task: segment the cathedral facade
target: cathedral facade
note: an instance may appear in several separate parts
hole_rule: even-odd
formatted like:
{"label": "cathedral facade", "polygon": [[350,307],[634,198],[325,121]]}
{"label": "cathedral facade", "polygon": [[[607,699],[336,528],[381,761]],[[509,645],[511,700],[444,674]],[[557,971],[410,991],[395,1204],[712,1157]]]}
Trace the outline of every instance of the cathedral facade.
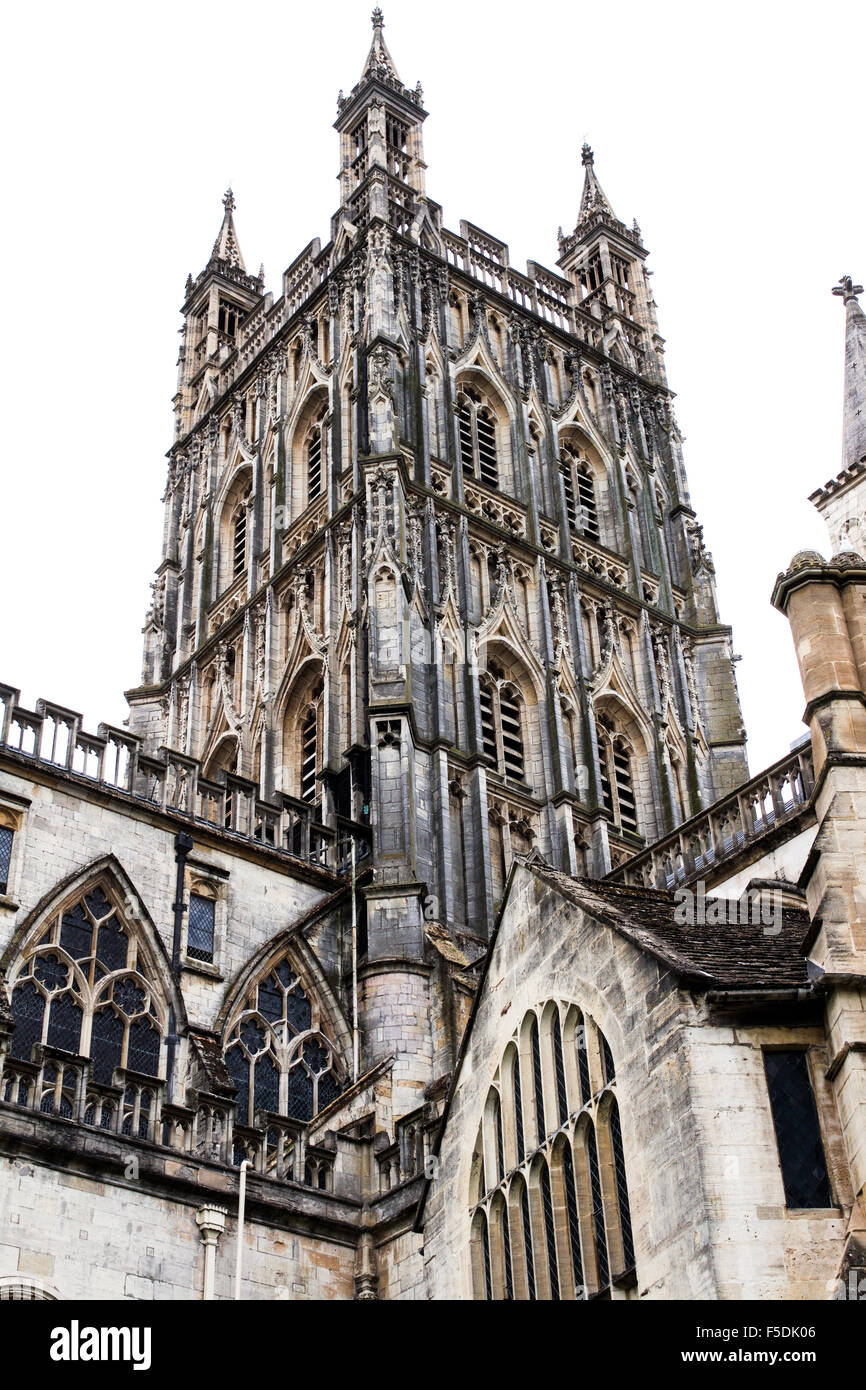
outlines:
{"label": "cathedral facade", "polygon": [[[808,894],[822,828],[862,780],[862,560],[854,552],[866,442],[848,439],[846,470],[817,497],[849,558],[799,560],[777,588],[818,694],[807,693],[812,742],[750,782],[729,630],[718,616],[712,566],[690,498],[640,231],[616,218],[587,147],[576,229],[559,237],[558,269],[511,267],[507,244],[465,221],[452,233],[425,187],[423,92],[402,85],[377,10],[362,78],[338,103],[340,202],[326,247],[315,238],[285,271],[279,298],[243,262],[230,190],[210,260],[187,285],[161,553],[128,726],[86,733],[76,712],[0,686],[0,1296],[66,1298],[503,1298],[816,1296],[856,1246],[864,1103],[855,945]],[[777,932],[717,933],[717,953],[674,917],[673,893],[700,880],[727,900],[783,894]],[[839,678],[798,630],[821,632],[829,602],[853,652],[846,716],[816,748]],[[716,1077],[728,1071],[754,1113],[746,1144],[708,1117]],[[812,1148],[808,1176],[791,1191],[785,1096],[795,1093]],[[862,313],[847,282],[853,394],[863,369]],[[820,941],[822,975],[850,981],[821,996],[807,954]],[[689,1152],[703,1175],[677,1182],[676,1155]],[[765,1210],[756,1259],[742,1225]],[[829,793],[839,752],[852,786]],[[791,1192],[809,1214],[790,1230]]]}

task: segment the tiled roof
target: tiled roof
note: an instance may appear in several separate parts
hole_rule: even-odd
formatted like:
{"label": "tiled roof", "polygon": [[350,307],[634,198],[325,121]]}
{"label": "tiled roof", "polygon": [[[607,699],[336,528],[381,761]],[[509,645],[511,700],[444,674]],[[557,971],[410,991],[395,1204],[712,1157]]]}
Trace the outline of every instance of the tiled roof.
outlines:
{"label": "tiled roof", "polygon": [[772,924],[734,923],[727,919],[719,924],[694,925],[674,920],[677,900],[672,892],[572,877],[532,861],[525,866],[586,914],[610,926],[668,966],[674,974],[687,977],[692,988],[767,990],[807,987],[809,983],[802,945],[811,922],[805,910],[787,907],[782,910],[780,931]]}

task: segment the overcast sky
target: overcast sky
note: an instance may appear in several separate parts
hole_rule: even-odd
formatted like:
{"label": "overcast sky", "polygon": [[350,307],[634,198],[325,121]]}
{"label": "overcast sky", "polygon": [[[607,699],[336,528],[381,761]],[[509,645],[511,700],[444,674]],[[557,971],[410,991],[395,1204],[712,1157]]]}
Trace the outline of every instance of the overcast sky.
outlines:
{"label": "overcast sky", "polygon": [[[453,230],[464,217],[510,243],[512,264],[555,264],[557,227],[574,228],[582,179],[578,152],[585,137],[594,147],[599,178],[620,219],[639,221],[649,256],[694,503],[715,559],[722,615],[732,626],[753,772],[784,753],[801,732],[802,696],[787,623],[768,603],[774,578],[799,548],[828,549],[823,525],[806,498],[840,467],[843,312],[829,290],[842,274],[866,276],[862,69],[866,6],[850,3],[645,3],[492,4],[385,0],[385,36],[404,83],[425,86],[427,186]],[[139,682],[142,624],[159,552],[183,282],[204,267],[221,221],[221,196],[230,182],[237,198],[236,225],[249,271],[265,262],[267,285],[278,298],[281,272],[316,234],[325,244],[337,198],[336,95],[356,83],[371,39],[369,0],[314,5],[260,0],[151,0],[147,7],[80,1],[8,7],[2,91],[5,421],[2,501],[0,679],[19,687],[29,708],[39,695],[84,712],[87,729],[126,718],[123,690]]]}

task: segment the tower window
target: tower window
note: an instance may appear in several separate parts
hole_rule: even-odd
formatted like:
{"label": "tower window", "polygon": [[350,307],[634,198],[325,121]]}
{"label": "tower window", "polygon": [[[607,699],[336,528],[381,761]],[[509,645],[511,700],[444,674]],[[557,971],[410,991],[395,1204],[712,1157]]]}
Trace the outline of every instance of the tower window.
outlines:
{"label": "tower window", "polygon": [[782,1173],[787,1208],[803,1209],[832,1207],[833,1203],[815,1100],[810,1078],[806,1053],[800,1050],[766,1052],[764,1058],[768,1089]]}
{"label": "tower window", "polygon": [[563,481],[567,521],[571,531],[582,534],[595,542],[600,542],[600,531],[598,507],[593,470],[587,461],[574,455],[567,447],[560,456],[560,471]]}
{"label": "tower window", "polygon": [[301,732],[301,768],[300,795],[302,800],[312,803],[316,801],[316,781],[318,750],[318,730],[317,711],[314,706],[306,713]]}
{"label": "tower window", "polygon": [[623,734],[617,732],[609,721],[602,717],[597,724],[602,803],[618,827],[637,833],[638,827],[633,772],[633,754],[630,744]]}
{"label": "tower window", "polygon": [[459,393],[457,411],[460,460],[464,474],[478,478],[491,488],[498,488],[500,483],[496,436],[496,419],[490,407],[483,402],[481,396],[473,388],[466,388]]}
{"label": "tower window", "polygon": [[496,678],[495,671],[492,678],[488,676],[482,679],[479,688],[483,752],[493,760],[500,774],[522,780],[525,775],[525,756],[522,719],[519,694],[512,684]]}
{"label": "tower window", "polygon": [[237,578],[244,572],[246,565],[247,517],[246,506],[241,506],[234,519],[232,548],[232,570],[233,578]]}
{"label": "tower window", "polygon": [[215,904],[213,900],[194,893],[190,895],[188,921],[187,944],[187,956],[193,959],[212,963],[214,955],[215,921]]}
{"label": "tower window", "polygon": [[237,305],[227,300],[221,298],[219,302],[219,309],[218,322],[219,332],[230,339],[234,339],[245,317],[243,310]]}
{"label": "tower window", "polygon": [[322,491],[323,416],[313,427],[308,435],[306,448],[307,492],[307,501],[308,505],[318,498]]}

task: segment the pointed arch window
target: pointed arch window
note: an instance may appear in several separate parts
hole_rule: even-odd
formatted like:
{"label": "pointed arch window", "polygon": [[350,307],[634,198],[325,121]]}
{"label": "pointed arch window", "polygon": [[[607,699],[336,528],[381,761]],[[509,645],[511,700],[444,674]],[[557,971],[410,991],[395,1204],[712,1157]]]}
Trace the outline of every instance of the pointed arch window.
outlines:
{"label": "pointed arch window", "polygon": [[562,478],[568,526],[573,533],[580,534],[597,543],[601,541],[599,513],[594,471],[587,460],[566,446],[560,454],[560,474]]}
{"label": "pointed arch window", "polygon": [[597,723],[597,731],[602,797],[602,804],[619,828],[638,833],[638,824],[633,765],[633,749],[625,735],[618,731],[611,720],[600,717]]}
{"label": "pointed arch window", "polygon": [[236,511],[233,519],[232,540],[232,577],[236,578],[243,574],[246,567],[247,545],[247,508],[243,502]]}
{"label": "pointed arch window", "polygon": [[301,799],[311,803],[316,802],[318,754],[318,712],[316,706],[311,706],[304,717],[301,728],[301,764],[300,795]]}
{"label": "pointed arch window", "polygon": [[341,1090],[340,1070],[335,1048],[320,1026],[319,1010],[285,957],[272,968],[250,991],[242,1011],[229,1030],[225,1051],[226,1066],[237,1089],[237,1114],[240,1125],[253,1125],[257,1111],[278,1113],[305,1123],[334,1100]]}
{"label": "pointed arch window", "polygon": [[493,489],[499,487],[499,467],[496,434],[496,418],[494,412],[475,389],[467,386],[459,392],[457,411],[460,459],[464,474],[475,477]]}
{"label": "pointed arch window", "polygon": [[497,770],[502,776],[525,780],[525,756],[522,705],[522,695],[515,685],[504,678],[495,666],[491,666],[488,672],[480,679],[479,690],[483,752],[493,760]]}
{"label": "pointed arch window", "polygon": [[[527,1012],[506,1048],[484,1104],[475,1152],[476,1177],[470,1190],[469,1232],[473,1245],[473,1278],[476,1298],[569,1299],[608,1296],[611,1283],[633,1285],[635,1252],[612,1051],[597,1024],[574,1003],[552,1000]],[[518,1056],[521,1045],[535,1101],[527,1135],[514,1143],[514,1168],[505,1174],[500,1136],[523,1136]],[[491,1273],[486,1281],[481,1254],[481,1229],[489,1221]],[[496,1169],[487,1192],[484,1177],[477,1178],[484,1150]],[[542,1090],[547,1079],[556,1086],[545,1113]]]}
{"label": "pointed arch window", "polygon": [[322,495],[324,487],[326,408],[323,407],[307,434],[304,443],[304,455],[307,493],[306,502],[308,506]]}
{"label": "pointed arch window", "polygon": [[11,1003],[15,1024],[10,1055],[29,1061],[33,1044],[42,1043],[65,1052],[91,1058],[90,1079],[109,1086],[118,1067],[157,1077],[160,1071],[165,1009],[146,953],[137,934],[129,928],[103,885],[98,883],[84,891],[44,927],[25,953],[12,980]]}

